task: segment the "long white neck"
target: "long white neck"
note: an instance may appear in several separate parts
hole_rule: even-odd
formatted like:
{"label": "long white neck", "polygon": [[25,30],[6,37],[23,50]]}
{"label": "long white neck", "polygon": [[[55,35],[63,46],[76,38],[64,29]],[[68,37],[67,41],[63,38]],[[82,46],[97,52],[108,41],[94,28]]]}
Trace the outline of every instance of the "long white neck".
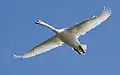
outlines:
{"label": "long white neck", "polygon": [[53,31],[53,32],[58,33],[59,33],[59,30],[46,23],[44,22],[42,22],[41,25],[44,26],[45,26]]}

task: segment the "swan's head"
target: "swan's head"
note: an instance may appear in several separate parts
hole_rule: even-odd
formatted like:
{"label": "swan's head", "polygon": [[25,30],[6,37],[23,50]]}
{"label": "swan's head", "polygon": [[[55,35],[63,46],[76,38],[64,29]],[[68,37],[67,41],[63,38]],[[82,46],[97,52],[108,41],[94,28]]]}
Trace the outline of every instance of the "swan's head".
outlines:
{"label": "swan's head", "polygon": [[45,26],[47,24],[41,20],[37,20],[36,22],[35,20],[35,24],[39,24],[43,26]]}

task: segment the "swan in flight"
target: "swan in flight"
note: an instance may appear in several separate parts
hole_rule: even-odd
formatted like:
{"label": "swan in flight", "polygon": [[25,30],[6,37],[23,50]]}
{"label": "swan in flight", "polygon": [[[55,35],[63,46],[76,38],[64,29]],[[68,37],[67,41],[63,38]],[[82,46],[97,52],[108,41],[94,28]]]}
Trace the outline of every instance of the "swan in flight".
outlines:
{"label": "swan in flight", "polygon": [[82,35],[83,35],[87,32],[99,25],[110,17],[111,13],[112,12],[110,8],[108,8],[104,7],[104,10],[102,12],[99,16],[95,16],[89,19],[82,21],[84,22],[79,23],[72,27],[64,29],[57,29],[48,24],[41,20],[37,20],[35,23],[39,25],[44,26],[52,30],[56,35],[53,36],[47,40],[36,46],[31,50],[23,55],[24,56],[20,56],[14,55],[14,57],[19,58],[29,58],[35,56],[39,54],[41,54],[52,49],[63,45],[63,44],[67,44],[67,45],[71,46],[74,51],[79,54],[84,54],[86,53],[87,45],[83,44],[81,44],[78,40],[78,38]]}

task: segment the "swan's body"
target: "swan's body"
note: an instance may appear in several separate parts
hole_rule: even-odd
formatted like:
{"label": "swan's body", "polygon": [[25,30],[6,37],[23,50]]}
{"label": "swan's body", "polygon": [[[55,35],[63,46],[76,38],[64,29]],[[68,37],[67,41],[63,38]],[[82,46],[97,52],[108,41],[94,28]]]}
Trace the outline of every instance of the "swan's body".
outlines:
{"label": "swan's body", "polygon": [[84,35],[87,32],[100,24],[104,21],[108,19],[111,14],[111,10],[110,9],[106,9],[104,8],[103,12],[98,16],[97,17],[93,17],[78,24],[72,27],[65,29],[57,29],[46,23],[40,20],[39,20],[34,23],[41,25],[41,26],[45,26],[52,30],[52,31],[56,33],[56,35],[52,37],[40,44],[35,47],[30,51],[22,56],[16,56],[15,54],[15,57],[22,58],[29,58],[36,55],[43,53],[59,46],[60,46],[65,43],[66,44],[72,47],[73,49],[74,50],[80,54],[85,54],[87,46],[83,44],[81,44],[78,40],[78,39],[80,35]]}

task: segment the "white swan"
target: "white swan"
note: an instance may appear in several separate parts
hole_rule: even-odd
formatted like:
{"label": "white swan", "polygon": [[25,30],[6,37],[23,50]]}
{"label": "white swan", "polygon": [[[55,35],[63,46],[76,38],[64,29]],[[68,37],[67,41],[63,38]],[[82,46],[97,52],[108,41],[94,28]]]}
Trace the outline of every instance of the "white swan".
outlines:
{"label": "white swan", "polygon": [[87,47],[86,45],[82,44],[78,41],[79,36],[82,35],[83,35],[90,30],[99,25],[104,21],[108,19],[109,18],[111,14],[111,10],[108,8],[104,8],[104,9],[100,15],[95,17],[95,16],[80,23],[72,27],[65,29],[57,29],[46,23],[40,20],[36,21],[35,23],[40,25],[43,26],[47,27],[52,30],[52,31],[56,33],[56,35],[50,38],[42,43],[38,45],[28,52],[26,53],[22,56],[13,55],[17,58],[29,58],[45,52],[57,47],[60,46],[65,43],[66,44],[72,47],[74,51],[75,51],[80,54],[85,54]]}

